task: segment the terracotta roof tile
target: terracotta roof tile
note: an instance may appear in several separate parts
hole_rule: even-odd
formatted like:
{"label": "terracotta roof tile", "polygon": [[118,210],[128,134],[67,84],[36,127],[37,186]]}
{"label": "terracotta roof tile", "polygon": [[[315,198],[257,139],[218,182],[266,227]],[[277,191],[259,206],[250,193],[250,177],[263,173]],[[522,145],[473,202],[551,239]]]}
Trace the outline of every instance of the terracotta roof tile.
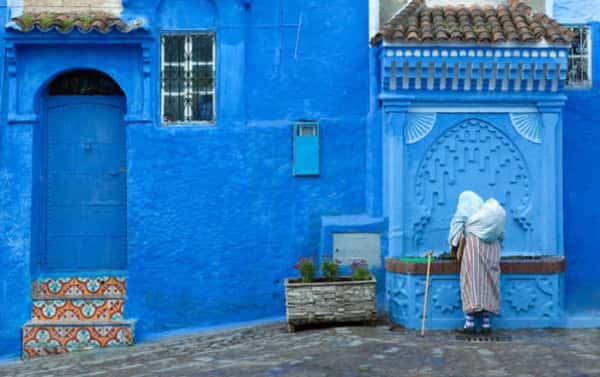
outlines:
{"label": "terracotta roof tile", "polygon": [[509,42],[528,43],[546,41],[553,44],[569,44],[573,33],[543,13],[536,13],[526,4],[518,0],[508,0],[507,4],[502,4],[495,7],[488,5],[483,7],[475,6],[466,7],[461,5],[427,7],[426,0],[412,0],[402,10],[389,20],[371,40],[372,46],[383,40],[387,42],[418,42],[441,41],[480,43],[484,44]]}
{"label": "terracotta roof tile", "polygon": [[[6,25],[7,28],[23,32],[29,32],[35,30],[39,30],[43,32],[54,30],[65,33],[75,30],[82,32],[88,32],[93,30],[105,33],[115,30],[126,33],[138,29],[143,28],[143,20],[135,20],[128,23],[121,19],[107,13],[98,12],[87,14],[70,14],[48,13],[26,13],[20,16],[12,18],[10,22]],[[389,29],[392,33],[394,28]]]}

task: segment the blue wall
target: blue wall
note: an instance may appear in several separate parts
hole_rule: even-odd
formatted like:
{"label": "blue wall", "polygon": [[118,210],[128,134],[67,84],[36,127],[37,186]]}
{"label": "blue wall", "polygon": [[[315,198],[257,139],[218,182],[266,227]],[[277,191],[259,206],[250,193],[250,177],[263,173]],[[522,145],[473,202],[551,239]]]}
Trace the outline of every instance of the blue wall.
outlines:
{"label": "blue wall", "polygon": [[568,100],[564,109],[564,203],[565,229],[565,253],[567,260],[567,268],[565,276],[567,311],[571,316],[600,319],[600,276],[597,272],[597,246],[600,242],[600,208],[595,204],[598,198],[600,178],[596,172],[600,150],[600,114],[598,107],[600,100],[600,1],[596,0],[577,1],[573,0],[554,0],[554,15],[561,23],[586,24],[591,25],[592,67],[592,87],[588,89],[566,90]]}
{"label": "blue wall", "polygon": [[[0,56],[0,88],[2,93],[0,115],[2,120],[0,128],[0,302],[2,306],[0,313],[0,357],[19,354],[20,334],[20,327],[28,318],[31,299],[30,286],[30,262],[29,258],[30,242],[31,183],[31,176],[19,172],[31,172],[32,163],[30,158],[31,146],[26,141],[33,137],[32,129],[12,128],[5,127],[7,95],[5,95],[6,83],[5,75],[6,69],[4,51]],[[0,20],[5,20],[7,12],[5,1],[0,1]],[[5,29],[0,27],[0,48],[4,49]]]}
{"label": "blue wall", "polygon": [[[128,293],[126,317],[138,319],[137,336],[142,339],[158,332],[284,315],[283,279],[296,274],[293,266],[298,256],[319,254],[322,216],[381,215],[381,175],[376,173],[367,181],[366,164],[381,166],[378,151],[368,150],[366,141],[378,145],[378,128],[366,128],[367,124],[381,124],[374,95],[377,86],[368,79],[377,73],[375,50],[368,50],[368,2],[363,0],[296,0],[248,1],[236,0],[198,1],[170,0],[129,0],[123,16],[142,16],[150,26],[150,97],[147,104],[140,96],[143,78],[135,76],[121,83],[128,97],[128,111],[149,116],[143,121],[127,124],[128,162]],[[0,301],[0,357],[19,354],[20,326],[28,320],[30,307],[31,256],[32,250],[31,221],[35,208],[32,173],[36,153],[33,141],[35,124],[6,124],[9,92],[5,84],[4,54],[0,54],[2,97],[0,136]],[[591,173],[599,151],[600,117],[595,109],[599,99],[600,80],[595,79],[592,90],[570,91],[564,114],[564,160],[566,291],[568,309],[589,314],[600,309],[600,281],[594,262],[600,214],[595,207],[597,177]],[[159,123],[158,31],[191,27],[218,32],[217,122],[216,126],[162,127]],[[321,175],[317,177],[292,177],[292,123],[299,119],[316,119],[321,125]],[[46,70],[38,71],[33,53],[27,67],[38,73],[23,80],[27,88],[40,88],[61,66],[72,67],[73,58],[56,48]],[[90,52],[89,65],[103,65],[110,74],[111,65],[94,58]],[[600,24],[594,24],[594,45],[600,46]],[[5,29],[0,27],[0,49],[4,46]],[[594,69],[600,79],[600,59],[596,59]],[[6,20],[6,7],[0,7],[0,20]],[[141,70],[142,63],[121,62]],[[22,96],[31,96],[36,91],[24,91]]]}
{"label": "blue wall", "polygon": [[[600,318],[600,276],[597,272],[597,264],[600,222],[600,208],[595,204],[598,200],[600,177],[597,173],[598,156],[600,156],[600,113],[597,108],[600,103],[600,58],[593,59],[592,76],[593,81],[591,89],[567,91],[568,100],[564,112],[564,188],[565,238],[565,254],[567,258],[566,285],[567,310],[576,315],[594,315]],[[594,22],[592,26],[592,47],[594,52],[600,45],[600,23]]]}
{"label": "blue wall", "polygon": [[[156,1],[130,1],[123,17],[143,16],[151,26],[151,74],[150,123],[132,122],[127,125],[128,171],[128,293],[125,317],[137,319],[136,334],[139,340],[159,332],[284,315],[283,279],[298,274],[292,267],[300,255],[318,255],[322,216],[365,213],[365,137],[368,106],[368,2],[358,0],[292,1],[253,2],[249,8],[239,0],[200,1],[192,6],[189,1]],[[29,265],[32,253],[30,227],[32,209],[32,167],[35,156],[34,129],[40,124],[3,124],[0,134],[0,292],[4,310],[0,311],[0,357],[19,354],[20,327],[29,319],[31,271],[37,271]],[[216,30],[218,67],[217,122],[215,126],[164,127],[160,125],[158,31],[180,29]],[[318,119],[321,127],[321,174],[317,177],[293,177],[292,172],[292,124],[299,119]],[[35,47],[51,58],[47,68],[36,69],[42,59],[29,58],[26,47],[19,51],[24,59],[17,62],[37,71],[22,81],[21,93],[44,85],[61,65],[72,69],[74,64],[101,66],[110,74],[112,63],[90,52],[82,58],[71,57],[63,50],[48,51]],[[124,87],[130,113],[144,113],[140,89],[142,82],[135,74],[125,83],[118,73],[112,75]],[[116,33],[102,38],[124,38]]]}
{"label": "blue wall", "polygon": [[[367,4],[361,1],[338,0],[325,3],[297,1],[291,2],[253,2],[249,10],[238,9],[235,15],[225,15],[226,7],[220,7],[217,31],[220,94],[216,127],[169,127],[138,125],[128,129],[129,179],[128,186],[129,220],[127,317],[139,318],[137,335],[191,326],[201,326],[284,314],[283,279],[296,274],[293,265],[299,256],[317,254],[319,245],[321,216],[364,212],[365,124],[368,102],[368,76],[356,73],[368,71]],[[314,178],[292,177],[292,123],[299,118],[320,120],[321,129],[321,176]],[[240,48],[245,48],[245,63],[225,61],[227,54],[237,54]],[[332,14],[345,13],[345,25],[331,22]],[[245,16],[243,34],[233,22],[241,22]],[[358,25],[349,31],[347,24]]]}

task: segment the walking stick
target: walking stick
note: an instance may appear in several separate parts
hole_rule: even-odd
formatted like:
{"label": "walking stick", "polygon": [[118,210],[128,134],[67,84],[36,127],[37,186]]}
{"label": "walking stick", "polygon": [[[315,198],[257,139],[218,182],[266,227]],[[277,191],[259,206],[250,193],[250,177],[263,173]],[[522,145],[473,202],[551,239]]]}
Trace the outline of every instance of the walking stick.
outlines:
{"label": "walking stick", "polygon": [[427,309],[428,295],[429,284],[430,274],[431,263],[432,251],[429,251],[427,254],[428,259],[427,264],[426,280],[424,296],[423,313],[422,320],[421,333],[421,337],[424,337],[425,333],[425,326]]}

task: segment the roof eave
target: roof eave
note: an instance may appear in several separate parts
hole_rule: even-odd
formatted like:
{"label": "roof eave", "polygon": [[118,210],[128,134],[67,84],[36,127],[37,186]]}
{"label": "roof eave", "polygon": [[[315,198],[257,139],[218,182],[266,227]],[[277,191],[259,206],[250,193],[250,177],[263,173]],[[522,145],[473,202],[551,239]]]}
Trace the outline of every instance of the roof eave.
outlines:
{"label": "roof eave", "polygon": [[512,42],[492,43],[470,42],[439,41],[423,42],[389,42],[384,39],[377,43],[383,47],[447,47],[458,48],[462,47],[475,48],[570,48],[570,43],[550,43],[546,41],[542,41],[533,43],[518,43]]}

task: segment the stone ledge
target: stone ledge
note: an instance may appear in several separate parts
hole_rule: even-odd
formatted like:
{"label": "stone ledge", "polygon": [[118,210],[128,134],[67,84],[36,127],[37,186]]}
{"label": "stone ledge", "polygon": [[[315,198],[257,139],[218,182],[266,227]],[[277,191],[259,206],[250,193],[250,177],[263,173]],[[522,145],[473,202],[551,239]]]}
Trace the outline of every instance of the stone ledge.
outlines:
{"label": "stone ledge", "polygon": [[[565,268],[565,259],[561,256],[548,256],[538,259],[507,259],[501,260],[501,272],[505,274],[551,274],[564,272]],[[399,259],[393,258],[386,258],[385,263],[385,268],[387,272],[410,274],[418,274],[416,275],[426,274],[427,267],[427,263],[408,262],[404,262]],[[460,266],[456,261],[446,260],[434,260],[431,264],[431,274],[458,274],[460,271]]]}
{"label": "stone ledge", "polygon": [[298,279],[285,279],[285,287],[314,287],[337,286],[352,286],[371,285],[375,285],[376,281],[374,277],[372,277],[368,280],[351,280],[351,279],[339,281],[321,281],[319,280],[307,283],[305,282],[298,281]]}

